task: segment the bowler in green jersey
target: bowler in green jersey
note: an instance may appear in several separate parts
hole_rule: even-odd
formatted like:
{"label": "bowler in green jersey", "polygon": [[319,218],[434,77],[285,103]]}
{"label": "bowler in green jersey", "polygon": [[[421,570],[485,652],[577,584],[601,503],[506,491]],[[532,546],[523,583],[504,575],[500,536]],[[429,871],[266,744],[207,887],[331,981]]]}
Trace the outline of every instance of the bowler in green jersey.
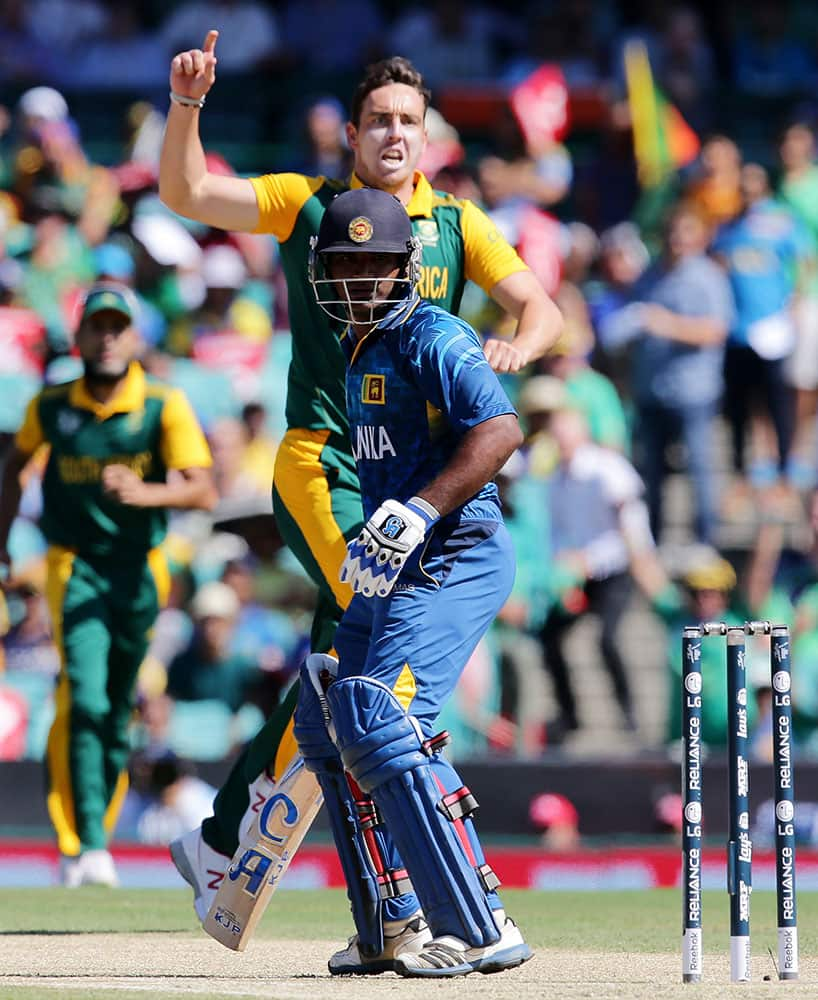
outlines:
{"label": "bowler in green jersey", "polygon": [[[171,99],[160,163],[160,197],[177,213],[225,230],[271,233],[277,238],[287,283],[293,351],[288,381],[287,430],[277,455],[273,489],[274,508],[280,533],[320,589],[312,634],[312,651],[329,651],[337,624],[353,593],[337,576],[349,541],[359,533],[362,522],[360,492],[351,451],[344,393],[344,360],[339,341],[341,325],[334,326],[318,309],[307,277],[308,240],[317,233],[325,208],[336,195],[352,187],[375,187],[393,194],[405,205],[422,247],[420,292],[431,301],[456,313],[466,280],[473,280],[517,321],[512,341],[488,340],[483,350],[495,372],[515,372],[541,356],[560,335],[561,315],[531,271],[476,204],[435,191],[417,167],[426,145],[425,118],[430,96],[419,73],[408,60],[396,56],[369,67],[354,95],[346,135],[355,160],[352,178],[334,179],[283,172],[248,179],[208,173],[197,123],[215,76],[217,31],[209,31],[202,48],[179,53],[170,64]],[[249,803],[267,797],[296,752],[290,716],[294,698],[289,696],[258,734],[216,797],[215,815],[174,850],[185,852],[186,870],[203,873],[194,883],[197,913],[206,914],[218,881],[211,873],[223,872],[238,843],[239,822]]]}

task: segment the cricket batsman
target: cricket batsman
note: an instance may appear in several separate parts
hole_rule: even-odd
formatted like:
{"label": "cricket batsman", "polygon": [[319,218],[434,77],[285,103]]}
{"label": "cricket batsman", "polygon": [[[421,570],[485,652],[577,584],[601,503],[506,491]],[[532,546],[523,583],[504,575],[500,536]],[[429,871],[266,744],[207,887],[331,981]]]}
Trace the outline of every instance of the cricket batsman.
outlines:
{"label": "cricket batsman", "polygon": [[[495,892],[500,882],[486,863],[470,819],[477,802],[440,751],[446,740],[434,726],[472,651],[509,595],[516,563],[492,478],[523,440],[515,412],[483,354],[478,336],[469,325],[419,298],[416,289],[421,249],[403,205],[387,192],[364,188],[339,195],[328,207],[313,245],[311,277],[317,301],[330,315],[349,324],[342,341],[347,362],[346,401],[366,523],[349,545],[339,577],[356,592],[334,636],[338,659],[314,653],[303,667],[294,731],[304,760],[321,786],[346,879],[357,935],[329,961],[330,971],[363,974],[391,969],[404,976],[433,978],[502,971],[520,964],[532,954]],[[432,939],[423,941],[423,917]]]}

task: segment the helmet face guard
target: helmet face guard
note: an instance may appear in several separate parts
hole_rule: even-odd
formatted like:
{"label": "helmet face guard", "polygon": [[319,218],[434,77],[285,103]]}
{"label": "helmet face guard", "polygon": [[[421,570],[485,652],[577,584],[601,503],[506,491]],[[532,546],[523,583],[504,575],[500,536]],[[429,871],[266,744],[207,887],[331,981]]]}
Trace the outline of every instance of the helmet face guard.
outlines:
{"label": "helmet face guard", "polygon": [[[404,304],[412,297],[420,276],[421,245],[416,236],[407,241],[405,254],[388,251],[382,253],[394,258],[400,269],[395,278],[363,274],[355,277],[332,278],[327,270],[330,259],[341,251],[337,249],[321,252],[317,248],[318,238],[314,235],[311,239],[308,268],[309,280],[319,306],[331,318],[340,322],[375,328],[381,320],[397,307]],[[379,293],[382,285],[390,285],[386,295]],[[352,246],[348,252],[366,249]],[[380,257],[382,252],[373,251]]]}

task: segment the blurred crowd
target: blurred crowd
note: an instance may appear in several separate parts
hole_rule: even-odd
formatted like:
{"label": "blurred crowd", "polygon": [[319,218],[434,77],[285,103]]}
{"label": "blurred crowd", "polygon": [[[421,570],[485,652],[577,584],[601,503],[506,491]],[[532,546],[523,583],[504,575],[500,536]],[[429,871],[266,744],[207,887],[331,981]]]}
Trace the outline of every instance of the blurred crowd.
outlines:
{"label": "blurred crowd", "polygon": [[[470,663],[442,723],[454,733],[453,756],[487,751],[528,756],[571,746],[594,725],[586,684],[604,687],[622,746],[669,745],[679,738],[680,626],[696,621],[771,618],[792,625],[798,750],[818,755],[818,437],[818,165],[816,161],[818,14],[808,2],[670,6],[559,0],[519,7],[451,1],[404,6],[330,0],[142,3],[83,0],[0,0],[0,126],[0,441],[8,445],[35,390],[82,374],[71,342],[82,294],[98,278],[129,284],[138,298],[146,370],[185,389],[209,438],[220,501],[212,516],[174,515],[166,546],[175,584],[140,675],[132,741],[148,798],[190,781],[182,760],[220,760],[249,738],[292,679],[307,646],[314,589],[277,538],[270,498],[273,459],[282,433],[290,344],[285,287],[273,238],[216,231],[171,214],[157,197],[157,171],[170,55],[220,28],[218,78],[254,79],[259,92],[281,88],[300,97],[271,132],[287,142],[244,149],[241,172],[288,170],[345,177],[351,164],[343,133],[347,94],[331,87],[375,56],[398,53],[412,59],[433,88],[425,169],[435,187],[479,202],[535,271],[564,312],[565,330],[555,349],[534,369],[505,379],[527,437],[498,478],[519,561],[514,594]],[[58,664],[43,593],[44,544],[37,528],[41,463],[34,461],[11,540],[16,585],[5,594],[0,685],[0,760],[42,756]],[[641,180],[632,141],[622,52],[635,37],[645,45],[658,85],[698,137],[696,157],[653,184]],[[573,111],[549,139],[531,140],[508,98],[514,86],[545,66]],[[771,751],[768,660],[763,647],[753,653],[751,720],[754,754],[764,760]],[[726,744],[722,651],[707,652],[704,741],[717,748]],[[231,173],[237,130],[202,111],[209,169]],[[461,311],[488,338],[508,335],[508,320],[471,286]],[[94,94],[122,93],[115,135],[94,133]],[[636,609],[651,620],[653,641],[636,655],[623,638],[623,620]],[[600,675],[581,669],[573,630],[586,620]],[[730,98],[777,108],[763,129]],[[456,97],[465,82],[488,101],[483,119]],[[656,679],[650,704],[639,689],[648,673]]]}

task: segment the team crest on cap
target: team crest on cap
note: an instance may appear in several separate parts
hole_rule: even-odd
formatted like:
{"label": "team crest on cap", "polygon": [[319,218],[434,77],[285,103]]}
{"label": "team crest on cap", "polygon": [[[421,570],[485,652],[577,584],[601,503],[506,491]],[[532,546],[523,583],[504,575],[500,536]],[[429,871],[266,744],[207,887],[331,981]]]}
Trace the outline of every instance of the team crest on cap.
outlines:
{"label": "team crest on cap", "polygon": [[370,241],[373,235],[373,226],[371,220],[363,216],[358,216],[349,223],[348,229],[348,233],[351,240],[356,243],[364,243]]}

